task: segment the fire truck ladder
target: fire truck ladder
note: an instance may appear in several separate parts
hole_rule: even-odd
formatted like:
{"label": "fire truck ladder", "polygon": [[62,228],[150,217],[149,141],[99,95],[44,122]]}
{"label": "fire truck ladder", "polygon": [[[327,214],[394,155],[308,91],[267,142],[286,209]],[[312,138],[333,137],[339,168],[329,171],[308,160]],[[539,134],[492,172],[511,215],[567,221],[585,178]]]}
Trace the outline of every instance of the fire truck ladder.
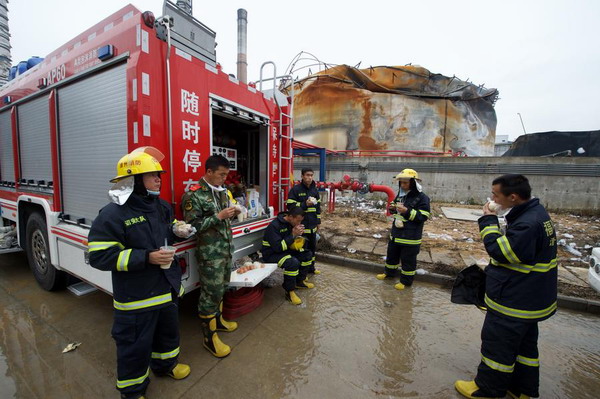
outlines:
{"label": "fire truck ladder", "polygon": [[[278,168],[279,174],[278,185],[280,192],[280,209],[285,209],[285,201],[287,194],[293,183],[291,177],[293,172],[292,168],[293,150],[292,146],[293,140],[293,108],[294,90],[293,77],[290,75],[277,76],[276,67],[275,63],[271,61],[262,63],[260,71],[259,89],[262,93],[262,82],[273,80],[273,98],[277,106],[279,112],[278,119],[271,121],[268,126],[270,134],[272,128],[277,132],[279,152],[278,153]],[[283,111],[283,107],[279,103],[277,96],[278,91],[276,87],[276,81],[279,79],[285,79],[290,81],[291,92],[290,101],[287,113]],[[273,67],[273,77],[263,79],[263,68],[270,63]]]}

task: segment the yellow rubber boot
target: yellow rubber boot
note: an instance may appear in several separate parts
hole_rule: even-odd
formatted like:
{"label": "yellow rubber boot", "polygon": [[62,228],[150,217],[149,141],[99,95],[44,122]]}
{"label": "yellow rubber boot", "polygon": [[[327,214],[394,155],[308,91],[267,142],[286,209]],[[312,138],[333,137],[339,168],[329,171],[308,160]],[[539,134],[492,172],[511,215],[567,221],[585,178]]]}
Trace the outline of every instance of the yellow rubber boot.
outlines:
{"label": "yellow rubber boot", "polygon": [[190,366],[186,364],[184,364],[178,363],[167,375],[176,380],[180,380],[185,378],[190,374],[191,370]]}
{"label": "yellow rubber boot", "polygon": [[311,289],[315,287],[316,286],[312,283],[308,282],[308,280],[305,280],[301,283],[296,282],[296,288],[306,288]]}
{"label": "yellow rubber boot", "polygon": [[382,274],[377,274],[376,277],[378,280],[383,280],[388,276],[384,273],[380,273]]}
{"label": "yellow rubber boot", "polygon": [[517,395],[513,393],[509,390],[510,391],[507,391],[508,396],[514,399],[530,399],[530,396],[528,396],[524,394]]}
{"label": "yellow rubber boot", "polygon": [[462,395],[467,398],[472,399],[493,399],[495,398],[488,397],[472,396],[475,392],[479,390],[479,388],[474,381],[469,381],[457,380],[454,385],[456,390]]}
{"label": "yellow rubber boot", "polygon": [[296,294],[295,291],[288,291],[290,292],[286,292],[286,299],[289,301],[294,305],[299,305],[303,302],[302,301]]}
{"label": "yellow rubber boot", "polygon": [[398,283],[394,285],[394,288],[398,290],[403,290],[405,289],[405,285],[401,283]]}
{"label": "yellow rubber boot", "polygon": [[316,269],[315,270],[313,273],[316,275],[322,274],[321,273],[321,271]]}
{"label": "yellow rubber boot", "polygon": [[222,315],[223,304],[221,301],[219,308],[219,313],[217,314],[216,321],[216,330],[214,331],[219,331],[230,332],[234,331],[238,328],[238,324],[237,322],[227,321],[224,319]]}
{"label": "yellow rubber boot", "polygon": [[216,331],[217,323],[216,314],[207,316],[203,315],[198,315],[202,320],[202,328],[204,337],[203,344],[206,349],[212,354],[216,357],[221,358],[226,356],[231,353],[231,348],[220,340]]}

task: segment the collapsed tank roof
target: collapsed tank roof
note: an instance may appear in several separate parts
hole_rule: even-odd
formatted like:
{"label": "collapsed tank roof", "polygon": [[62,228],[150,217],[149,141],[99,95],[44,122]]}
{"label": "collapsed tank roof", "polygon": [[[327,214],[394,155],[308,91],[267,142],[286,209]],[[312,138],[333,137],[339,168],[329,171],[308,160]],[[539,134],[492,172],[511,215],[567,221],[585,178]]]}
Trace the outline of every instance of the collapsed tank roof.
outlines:
{"label": "collapsed tank roof", "polygon": [[492,155],[494,150],[496,119],[494,104],[498,97],[498,90],[476,85],[456,78],[433,73],[421,66],[382,66],[360,69],[346,65],[339,65],[301,79],[295,82],[294,117],[295,138],[305,142],[334,150],[391,150],[452,151],[474,156]]}

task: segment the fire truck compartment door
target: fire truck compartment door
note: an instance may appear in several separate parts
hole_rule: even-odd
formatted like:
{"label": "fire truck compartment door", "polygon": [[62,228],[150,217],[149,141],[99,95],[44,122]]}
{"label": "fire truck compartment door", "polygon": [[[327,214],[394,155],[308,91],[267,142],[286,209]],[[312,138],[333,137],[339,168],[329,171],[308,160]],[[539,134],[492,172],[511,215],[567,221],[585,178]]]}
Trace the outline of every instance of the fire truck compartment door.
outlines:
{"label": "fire truck compartment door", "polygon": [[12,140],[11,115],[9,111],[0,112],[0,181],[14,182],[15,178],[14,169],[14,161]]}
{"label": "fire truck compartment door", "polygon": [[117,162],[128,150],[126,64],[121,64],[76,82],[58,91],[59,114],[60,152],[62,179],[63,213],[70,215],[71,220],[86,218],[85,223],[90,225],[100,209],[108,203],[107,193],[112,184],[108,181],[115,176]]}
{"label": "fire truck compartment door", "polygon": [[21,171],[20,176],[22,179],[47,182],[52,181],[52,168],[50,138],[49,107],[48,96],[45,95],[18,106],[18,136],[20,163],[20,167]]}

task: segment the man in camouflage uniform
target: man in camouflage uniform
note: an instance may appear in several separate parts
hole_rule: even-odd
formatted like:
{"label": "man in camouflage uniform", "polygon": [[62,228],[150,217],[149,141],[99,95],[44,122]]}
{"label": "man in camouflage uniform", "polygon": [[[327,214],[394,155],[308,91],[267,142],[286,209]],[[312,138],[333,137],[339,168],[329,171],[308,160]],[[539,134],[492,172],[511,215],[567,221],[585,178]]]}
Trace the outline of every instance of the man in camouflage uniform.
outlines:
{"label": "man in camouflage uniform", "polygon": [[219,156],[210,156],[205,163],[206,173],[197,185],[192,186],[189,192],[184,194],[182,202],[185,220],[197,229],[197,241],[196,254],[199,268],[200,292],[198,307],[198,314],[202,322],[202,329],[204,336],[204,347],[216,357],[225,357],[231,352],[231,348],[220,340],[216,331],[232,332],[237,328],[237,323],[224,320],[221,314],[224,291],[228,283],[231,269],[233,249],[231,225],[230,219],[240,213],[230,204],[226,189],[222,186],[229,172],[229,164],[225,157]]}

